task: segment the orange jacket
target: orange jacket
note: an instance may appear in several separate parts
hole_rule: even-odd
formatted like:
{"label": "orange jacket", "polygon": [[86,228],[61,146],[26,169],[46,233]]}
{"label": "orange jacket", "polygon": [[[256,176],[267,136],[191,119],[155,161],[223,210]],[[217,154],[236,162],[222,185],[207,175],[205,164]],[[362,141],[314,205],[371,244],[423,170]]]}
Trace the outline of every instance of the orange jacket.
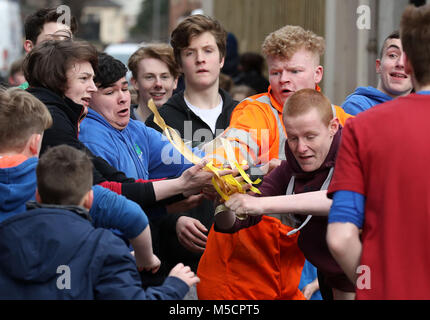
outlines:
{"label": "orange jacket", "polygon": [[[260,300],[283,299],[305,299],[298,287],[305,259],[297,244],[299,232],[291,236],[286,235],[292,228],[283,224],[276,218],[264,215],[262,221],[256,225],[232,234],[226,234],[215,232],[212,228],[209,234],[205,251],[200,261],[197,273],[201,281],[197,286],[199,299],[256,299]],[[252,96],[241,102],[235,109],[232,114],[230,125],[222,135],[230,140],[239,161],[245,159],[250,163],[267,162],[273,158],[285,159],[284,146],[286,139],[285,129],[282,120],[282,108],[270,93],[270,86],[268,92]],[[347,114],[339,106],[334,106],[334,110],[342,126],[351,115]],[[222,148],[217,148],[215,152],[219,160],[226,157]]]}
{"label": "orange jacket", "polygon": [[[235,152],[235,156],[239,163],[245,160],[251,164],[267,163],[269,160],[274,158],[285,159],[284,149],[286,140],[286,133],[282,118],[282,112],[283,108],[270,93],[271,87],[269,86],[268,92],[255,95],[247,98],[237,105],[232,114],[229,127],[224,132],[222,136],[230,140]],[[333,111],[343,127],[347,119],[354,116],[347,114],[340,106],[333,106]],[[217,145],[213,152],[216,156],[216,161],[220,162],[226,159],[225,150]],[[316,90],[321,90],[317,85]]]}

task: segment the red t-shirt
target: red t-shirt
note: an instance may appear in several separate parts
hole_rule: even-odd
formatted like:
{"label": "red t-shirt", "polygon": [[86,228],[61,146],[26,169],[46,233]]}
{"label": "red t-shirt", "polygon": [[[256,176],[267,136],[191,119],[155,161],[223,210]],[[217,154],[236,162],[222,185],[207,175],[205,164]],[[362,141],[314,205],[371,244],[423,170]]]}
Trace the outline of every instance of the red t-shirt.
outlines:
{"label": "red t-shirt", "polygon": [[332,193],[341,190],[353,191],[364,195],[366,199],[362,240],[363,246],[360,264],[369,267],[367,275],[370,280],[370,289],[357,289],[357,299],[430,299],[430,252],[429,248],[430,240],[430,134],[429,130],[430,112],[430,96],[426,95],[412,94],[374,107],[360,114],[354,119],[348,121],[344,129],[341,145],[338,155],[334,175],[328,193]]}

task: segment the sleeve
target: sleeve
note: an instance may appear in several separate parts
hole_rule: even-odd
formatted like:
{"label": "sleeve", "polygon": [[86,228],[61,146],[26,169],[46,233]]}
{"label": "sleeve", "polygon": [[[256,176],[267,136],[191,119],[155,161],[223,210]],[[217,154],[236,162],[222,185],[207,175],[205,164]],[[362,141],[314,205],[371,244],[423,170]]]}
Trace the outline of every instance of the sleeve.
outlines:
{"label": "sleeve", "polygon": [[100,248],[97,249],[98,254],[102,256],[102,265],[94,288],[95,298],[101,300],[178,300],[183,298],[189,289],[187,284],[178,278],[168,277],[162,285],[157,287],[150,287],[145,291],[141,286],[141,282],[134,259],[122,241],[107,230],[103,230],[105,236],[101,238],[99,244]]}
{"label": "sleeve", "polygon": [[362,166],[358,144],[356,128],[359,128],[359,123],[357,123],[358,118],[348,120],[342,132],[341,143],[336,160],[336,164],[332,180],[329,186],[327,193],[328,197],[332,198],[333,193],[340,190],[352,191],[366,196]]}
{"label": "sleeve", "polygon": [[[270,158],[270,146],[275,143],[276,135],[269,129],[277,127],[276,120],[273,115],[269,115],[257,104],[244,100],[235,108],[232,114],[229,127],[224,131],[223,136],[231,141],[231,144],[234,149],[235,155],[239,163],[243,160],[245,160],[252,165],[258,163],[260,159]],[[227,159],[222,148],[216,150],[217,157]]]}
{"label": "sleeve", "polygon": [[352,223],[356,225],[358,229],[361,229],[363,225],[364,217],[365,197],[361,194],[349,191],[336,191],[333,196],[333,202],[330,210],[328,219],[328,223],[337,223],[335,222],[348,223],[346,222]]}
{"label": "sleeve", "polygon": [[134,238],[140,234],[148,225],[148,218],[141,208],[134,202],[129,200],[122,196],[100,186],[93,186],[94,196],[93,204],[90,210],[90,214],[95,227],[112,228],[117,229],[123,233],[125,237],[129,239]]}
{"label": "sleeve", "polygon": [[285,195],[286,193],[288,181],[287,182],[288,176],[286,173],[288,170],[288,164],[286,160],[283,160],[279,166],[271,171],[268,175],[264,176],[263,181],[261,185],[258,189],[260,190],[261,194],[260,196],[264,196],[265,197],[270,196],[274,196]]}
{"label": "sleeve", "polygon": [[248,216],[245,220],[241,220],[236,217],[236,219],[233,225],[230,229],[224,230],[219,229],[215,223],[214,225],[214,229],[216,232],[225,233],[230,233],[228,234],[234,233],[242,229],[248,228],[253,226],[259,223],[262,219],[262,215],[257,215],[259,216]]}
{"label": "sleeve", "polygon": [[[185,158],[170,142],[165,136],[151,128],[146,128],[148,148],[150,157],[149,162],[150,179],[156,179],[166,177],[177,177],[181,175],[183,171],[184,171],[194,165]],[[192,150],[197,156],[202,157],[203,153],[196,148]]]}

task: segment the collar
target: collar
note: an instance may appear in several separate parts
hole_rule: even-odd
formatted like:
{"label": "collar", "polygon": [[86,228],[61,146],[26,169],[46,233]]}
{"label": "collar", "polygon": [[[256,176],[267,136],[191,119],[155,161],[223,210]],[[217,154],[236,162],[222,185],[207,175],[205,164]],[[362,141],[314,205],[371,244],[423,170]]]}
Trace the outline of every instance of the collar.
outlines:
{"label": "collar", "polygon": [[27,210],[31,210],[40,208],[53,209],[58,209],[70,211],[75,213],[86,220],[90,221],[91,222],[92,220],[88,210],[80,206],[70,205],[57,205],[45,204],[39,203],[35,201],[28,201],[26,204]]}

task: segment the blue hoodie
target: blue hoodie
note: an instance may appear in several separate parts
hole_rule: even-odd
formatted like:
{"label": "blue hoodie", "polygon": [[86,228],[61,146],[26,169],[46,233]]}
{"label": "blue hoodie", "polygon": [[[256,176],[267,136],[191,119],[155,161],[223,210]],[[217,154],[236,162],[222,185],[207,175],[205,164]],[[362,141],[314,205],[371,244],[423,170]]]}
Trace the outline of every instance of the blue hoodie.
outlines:
{"label": "blue hoodie", "polygon": [[[148,224],[148,218],[138,204],[123,197],[118,195],[111,191],[100,186],[93,186],[94,195],[94,199],[90,214],[95,227],[112,228],[120,230],[124,235],[128,239],[134,238],[144,230]],[[32,157],[17,166],[9,168],[0,168],[0,222],[18,213],[26,211],[26,204],[28,201],[35,200],[35,194],[37,185],[36,170],[38,158]]]}
{"label": "blue hoodie", "polygon": [[366,110],[376,105],[392,100],[393,98],[377,89],[373,87],[369,86],[367,87],[358,87],[355,92],[348,96],[341,106],[346,112],[352,115],[356,115],[361,112]]}
{"label": "blue hoodie", "polygon": [[16,213],[22,212],[26,210],[25,206],[26,202],[35,199],[36,183],[36,169],[38,161],[38,158],[32,157],[17,166],[9,168],[0,168],[0,222]]}
{"label": "blue hoodie", "polygon": [[0,299],[163,299],[182,299],[188,291],[188,285],[177,277],[168,277],[162,286],[149,288],[145,292],[141,286],[140,278],[133,258],[122,240],[115,236],[109,231],[101,228],[95,229],[85,217],[89,213],[79,207],[45,206],[39,204],[40,208],[34,209],[14,216],[0,224]]}

